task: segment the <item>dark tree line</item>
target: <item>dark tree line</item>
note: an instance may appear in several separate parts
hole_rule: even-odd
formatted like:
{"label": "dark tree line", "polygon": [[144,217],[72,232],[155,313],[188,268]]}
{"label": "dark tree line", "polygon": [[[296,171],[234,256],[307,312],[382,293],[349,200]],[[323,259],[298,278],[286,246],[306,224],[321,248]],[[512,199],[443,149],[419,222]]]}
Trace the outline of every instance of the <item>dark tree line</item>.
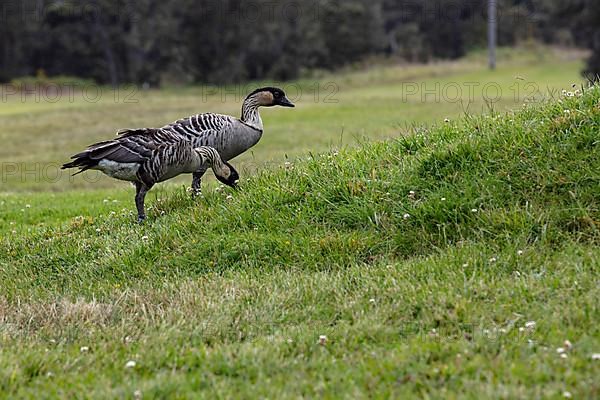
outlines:
{"label": "dark tree line", "polygon": [[[421,63],[436,58],[457,58],[472,50],[486,45],[487,5],[485,0],[160,0],[0,0],[0,80],[6,81],[20,76],[33,75],[41,71],[48,75],[71,75],[111,84],[130,82],[156,85],[166,81],[193,81],[207,83],[226,83],[257,79],[291,79],[313,69],[332,69],[373,56],[389,56]],[[587,70],[600,72],[600,7],[597,0],[499,0],[499,44],[508,45],[531,39],[595,49]]]}

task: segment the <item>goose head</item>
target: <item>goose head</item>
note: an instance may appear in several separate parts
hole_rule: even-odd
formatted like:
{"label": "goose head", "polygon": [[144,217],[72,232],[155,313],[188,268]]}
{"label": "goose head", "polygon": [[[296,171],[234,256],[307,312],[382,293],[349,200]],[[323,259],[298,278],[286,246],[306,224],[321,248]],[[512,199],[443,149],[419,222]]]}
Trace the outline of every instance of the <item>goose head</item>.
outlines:
{"label": "goose head", "polygon": [[221,167],[222,168],[214,168],[214,172],[217,179],[222,183],[235,189],[238,189],[239,175],[232,165],[225,161]]}
{"label": "goose head", "polygon": [[255,99],[259,106],[268,107],[278,106],[287,107],[296,107],[287,97],[284,91],[281,89],[273,87],[264,87],[256,90],[249,95],[248,95],[247,99]]}
{"label": "goose head", "polygon": [[215,148],[208,146],[202,146],[193,149],[199,157],[198,161],[200,165],[209,165],[213,171],[217,179],[224,184],[237,189],[237,184],[239,180],[239,175],[232,165],[222,159],[219,153]]}

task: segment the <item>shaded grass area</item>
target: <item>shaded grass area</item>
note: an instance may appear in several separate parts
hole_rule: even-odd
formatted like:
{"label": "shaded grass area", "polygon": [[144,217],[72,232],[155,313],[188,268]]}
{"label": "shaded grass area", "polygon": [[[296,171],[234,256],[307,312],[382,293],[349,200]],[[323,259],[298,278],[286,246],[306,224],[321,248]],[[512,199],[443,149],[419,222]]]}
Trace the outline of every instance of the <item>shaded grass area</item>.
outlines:
{"label": "shaded grass area", "polygon": [[[341,397],[560,398],[566,390],[579,399],[598,397],[600,364],[591,354],[600,353],[598,296],[600,159],[600,90],[593,88],[580,97],[564,97],[539,107],[527,106],[513,113],[472,117],[431,128],[416,128],[410,135],[381,143],[297,159],[278,170],[262,172],[244,184],[241,192],[213,191],[194,202],[183,189],[154,202],[147,225],[137,226],[127,212],[111,214],[99,207],[123,207],[99,201],[102,192],[85,195],[57,194],[56,200],[76,209],[87,199],[96,201],[96,215],[69,219],[60,226],[31,227],[16,237],[3,237],[0,253],[0,391],[11,397],[34,397],[42,391],[52,398],[84,393],[88,397],[135,397],[138,390],[146,397]],[[326,344],[318,344],[320,335],[326,335]]]}

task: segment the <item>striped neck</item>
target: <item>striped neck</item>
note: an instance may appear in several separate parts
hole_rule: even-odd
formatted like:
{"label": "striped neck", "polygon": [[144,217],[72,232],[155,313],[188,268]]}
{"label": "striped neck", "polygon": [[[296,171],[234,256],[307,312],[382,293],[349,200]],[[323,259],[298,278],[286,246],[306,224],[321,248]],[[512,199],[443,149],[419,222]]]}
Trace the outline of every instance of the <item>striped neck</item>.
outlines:
{"label": "striped neck", "polygon": [[230,172],[228,167],[226,166],[221,157],[215,148],[207,146],[203,146],[195,149],[196,153],[201,157],[200,164],[204,165],[208,164],[209,167],[213,169],[213,171],[216,175],[223,176],[228,176]]}
{"label": "striped neck", "polygon": [[253,128],[262,132],[263,130],[263,123],[261,117],[259,113],[259,109],[260,105],[257,96],[249,96],[244,102],[242,108],[242,114],[241,121],[247,125]]}

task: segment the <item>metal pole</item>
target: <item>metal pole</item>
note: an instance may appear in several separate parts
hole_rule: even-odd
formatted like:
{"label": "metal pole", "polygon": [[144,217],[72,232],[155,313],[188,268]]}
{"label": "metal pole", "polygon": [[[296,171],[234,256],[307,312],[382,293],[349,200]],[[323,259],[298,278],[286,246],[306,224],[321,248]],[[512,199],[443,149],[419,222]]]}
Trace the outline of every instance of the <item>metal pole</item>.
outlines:
{"label": "metal pole", "polygon": [[488,29],[488,35],[489,57],[489,68],[493,71],[496,67],[496,57],[497,35],[497,0],[489,0],[488,9],[488,16],[489,20]]}

